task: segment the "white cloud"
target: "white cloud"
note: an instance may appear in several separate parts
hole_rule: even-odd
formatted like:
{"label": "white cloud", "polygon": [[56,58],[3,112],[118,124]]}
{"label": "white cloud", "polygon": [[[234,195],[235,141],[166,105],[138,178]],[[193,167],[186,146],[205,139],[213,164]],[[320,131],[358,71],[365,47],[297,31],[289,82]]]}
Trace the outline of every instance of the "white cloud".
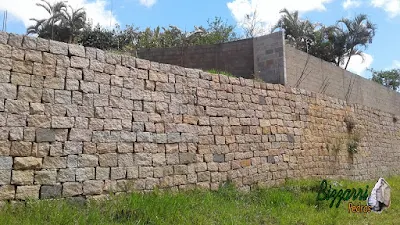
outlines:
{"label": "white cloud", "polygon": [[[366,71],[371,65],[373,61],[373,56],[366,53],[362,53],[364,57],[364,62],[361,56],[357,55],[353,55],[350,60],[347,70],[356,74],[363,76],[364,71]],[[340,67],[344,68],[348,60],[348,56],[347,58],[346,56],[345,61]]]}
{"label": "white cloud", "polygon": [[361,1],[359,0],[347,0],[343,2],[342,5],[344,9],[355,8],[359,7],[360,5],[361,7]]}
{"label": "white cloud", "polygon": [[273,26],[278,21],[281,16],[279,12],[284,8],[286,8],[290,11],[294,10],[298,10],[300,13],[304,13],[312,11],[325,11],[326,8],[324,4],[331,2],[333,0],[307,0],[307,2],[296,0],[233,0],[227,3],[227,6],[231,12],[235,20],[240,24],[243,20],[247,14],[251,14],[256,9],[259,16],[260,21],[263,22],[269,26]]}
{"label": "white cloud", "polygon": [[400,61],[398,60],[394,60],[392,64],[392,68],[398,69],[399,68],[400,70]]}
{"label": "white cloud", "polygon": [[[36,0],[2,0],[0,3],[0,10],[4,11],[6,10],[15,18],[22,22],[26,27],[35,23],[29,20],[31,18],[36,18],[40,19],[49,17],[48,16],[47,12],[42,8],[35,5],[37,3],[42,1]],[[106,9],[107,1],[105,0],[96,0],[92,1],[86,0],[68,0],[67,4],[72,6],[74,8],[78,8],[83,7],[87,14],[87,18],[92,21],[94,25],[99,24],[105,27],[114,26],[117,22],[116,17],[110,13],[112,12]],[[48,0],[51,4],[59,0]]]}
{"label": "white cloud", "polygon": [[400,15],[400,0],[371,0],[371,3],[374,7],[378,8],[382,8],[385,12],[387,12],[391,18],[395,17]]}
{"label": "white cloud", "polygon": [[141,4],[149,8],[153,6],[156,2],[158,0],[139,0],[140,4]]}

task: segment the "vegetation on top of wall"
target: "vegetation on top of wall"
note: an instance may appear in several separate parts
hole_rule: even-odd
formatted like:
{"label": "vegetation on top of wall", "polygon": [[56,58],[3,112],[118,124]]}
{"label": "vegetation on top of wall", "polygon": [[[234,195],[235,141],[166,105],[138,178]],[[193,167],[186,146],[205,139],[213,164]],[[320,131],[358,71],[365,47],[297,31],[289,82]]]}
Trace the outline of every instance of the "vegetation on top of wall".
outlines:
{"label": "vegetation on top of wall", "polygon": [[335,25],[327,26],[318,22],[314,23],[306,19],[300,19],[298,11],[290,12],[286,9],[285,9],[280,12],[284,14],[272,30],[281,29],[285,31],[285,39],[296,48],[331,63],[335,64],[336,66],[343,65],[347,68],[352,56],[356,55],[363,56],[362,50],[367,48],[369,44],[371,44],[376,31],[376,25],[371,22],[366,14],[360,14],[354,17],[353,19],[343,18],[337,21]]}
{"label": "vegetation on top of wall", "polygon": [[208,72],[214,74],[220,74],[225,75],[230,77],[234,77],[234,75],[226,71],[223,71],[215,69],[211,69],[206,72]]}
{"label": "vegetation on top of wall", "polygon": [[[133,25],[129,25],[123,30],[118,24],[113,30],[108,30],[96,25],[87,22],[85,9],[80,9],[67,8],[68,1],[61,1],[51,4],[44,0],[37,5],[47,10],[49,14],[48,18],[42,19],[32,19],[37,23],[27,29],[27,34],[36,34],[40,37],[71,43],[79,43],[85,46],[109,50],[135,51],[142,48],[162,48],[209,44],[217,44],[255,36],[265,33],[257,29],[262,24],[256,11],[252,14],[246,15],[240,24],[244,30],[245,35],[238,35],[235,31],[236,26],[229,24],[220,17],[207,20],[207,26],[195,26],[192,31],[183,31],[175,26],[150,28],[141,29]],[[345,61],[346,57],[350,59],[354,55],[362,55],[362,50],[368,47],[375,35],[376,27],[364,14],[357,15],[354,19],[343,18],[337,21],[336,25],[327,26],[320,23],[314,23],[306,19],[300,19],[298,11],[290,12],[284,8],[282,17],[271,31],[279,29],[285,30],[285,39],[298,49],[309,53],[326,61],[333,63],[338,66],[345,63],[346,69],[349,61]]]}
{"label": "vegetation on top of wall", "polygon": [[372,72],[372,76],[371,80],[376,82],[386,87],[392,89],[390,90],[398,91],[400,86],[400,69],[382,70],[378,71],[373,69],[370,69],[368,70]]}

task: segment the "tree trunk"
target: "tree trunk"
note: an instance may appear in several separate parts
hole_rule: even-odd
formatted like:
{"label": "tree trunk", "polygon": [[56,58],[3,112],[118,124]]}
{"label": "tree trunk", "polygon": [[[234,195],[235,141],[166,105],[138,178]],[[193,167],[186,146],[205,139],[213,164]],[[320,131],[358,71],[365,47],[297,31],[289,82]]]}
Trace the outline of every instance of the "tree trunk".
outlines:
{"label": "tree trunk", "polygon": [[350,51],[349,58],[346,64],[345,68],[346,70],[348,66],[352,55],[353,47],[352,47]]}
{"label": "tree trunk", "polygon": [[52,22],[51,33],[51,39],[54,40],[54,33],[53,35],[54,31],[53,33],[54,25],[54,21],[52,18]]}

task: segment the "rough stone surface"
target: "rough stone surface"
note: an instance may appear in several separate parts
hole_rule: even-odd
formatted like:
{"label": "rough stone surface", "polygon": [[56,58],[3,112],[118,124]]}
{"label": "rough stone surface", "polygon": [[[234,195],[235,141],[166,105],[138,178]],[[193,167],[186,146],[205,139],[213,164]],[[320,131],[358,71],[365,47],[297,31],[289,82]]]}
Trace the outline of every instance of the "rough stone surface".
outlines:
{"label": "rough stone surface", "polygon": [[55,131],[52,129],[37,129],[36,132],[36,142],[54,142],[55,140]]}
{"label": "rough stone surface", "polygon": [[40,199],[48,199],[57,198],[61,197],[62,189],[62,185],[53,185],[49,186],[45,185],[42,185],[40,191]]}
{"label": "rough stone surface", "polygon": [[16,199],[23,200],[24,200],[33,199],[31,200],[39,199],[39,197],[40,185],[35,185],[33,186],[17,186],[16,195]]}
{"label": "rough stone surface", "polygon": [[14,160],[14,169],[24,170],[35,169],[40,169],[42,165],[42,158],[30,157],[15,157]]}

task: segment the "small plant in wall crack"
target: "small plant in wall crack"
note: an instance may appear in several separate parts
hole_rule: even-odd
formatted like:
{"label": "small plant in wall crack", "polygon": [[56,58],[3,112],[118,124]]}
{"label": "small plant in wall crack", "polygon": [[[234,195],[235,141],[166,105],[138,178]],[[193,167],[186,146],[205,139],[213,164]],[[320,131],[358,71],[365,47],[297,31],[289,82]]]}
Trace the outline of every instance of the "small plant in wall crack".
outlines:
{"label": "small plant in wall crack", "polygon": [[356,123],[355,119],[351,116],[350,115],[346,115],[344,119],[345,125],[346,123],[347,135],[347,141],[346,146],[347,144],[347,150],[351,156],[352,155],[358,152],[359,143],[361,139],[361,135],[360,132],[355,129],[356,127]]}
{"label": "small plant in wall crack", "polygon": [[360,139],[360,133],[350,134],[347,143],[347,149],[350,154],[353,154],[358,152],[358,148],[361,137]]}

